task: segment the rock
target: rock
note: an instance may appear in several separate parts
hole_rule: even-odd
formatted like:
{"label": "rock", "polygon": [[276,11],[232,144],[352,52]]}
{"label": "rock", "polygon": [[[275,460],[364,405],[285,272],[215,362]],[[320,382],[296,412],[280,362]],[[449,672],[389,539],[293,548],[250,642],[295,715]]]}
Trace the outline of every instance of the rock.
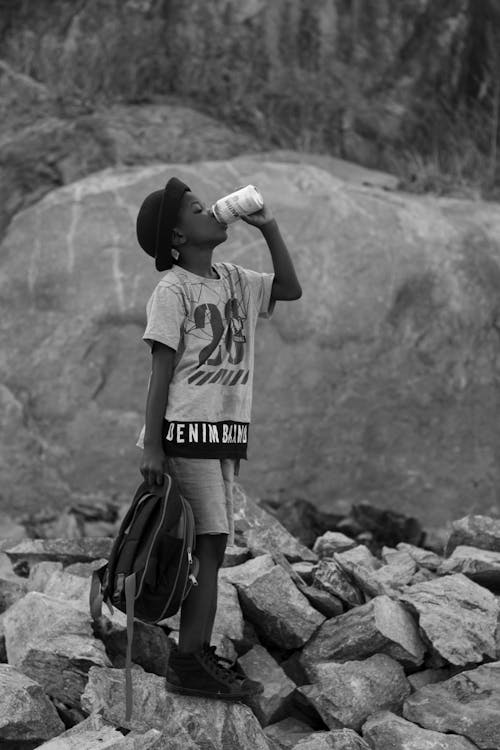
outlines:
{"label": "rock", "polygon": [[371,750],[366,742],[355,732],[349,729],[342,729],[338,730],[333,730],[329,732],[316,732],[308,738],[301,740],[294,746],[293,750]]}
{"label": "rock", "polygon": [[423,541],[424,533],[419,520],[390,509],[381,509],[368,502],[361,502],[352,506],[350,516],[363,530],[371,532],[377,545],[385,545],[393,547],[400,542],[408,542],[417,546]]}
{"label": "rock", "polygon": [[162,678],[146,673],[139,669],[132,671],[133,687],[133,710],[130,722],[125,722],[125,701],[123,671],[101,668],[90,669],[88,682],[82,698],[82,707],[90,713],[100,711],[106,720],[116,725],[133,729],[138,732],[145,732],[153,728],[158,729],[174,741],[173,750],[197,750],[201,746],[207,750],[269,750],[269,744],[256,718],[248,707],[242,704],[201,698],[193,698],[167,692]]}
{"label": "rock", "polygon": [[418,616],[420,630],[436,652],[453,665],[465,665],[482,662],[484,655],[495,658],[495,632],[499,606],[493,595],[487,590],[460,574],[454,574],[412,586],[399,598]]}
{"label": "rock", "polygon": [[358,731],[368,716],[381,709],[396,710],[400,708],[406,696],[410,694],[410,686],[405,677],[402,666],[386,654],[376,654],[362,661],[348,661],[342,664],[331,662],[319,664],[315,667],[314,684],[302,686],[296,689],[308,698],[318,711],[329,728],[334,729],[346,727]]}
{"label": "rock", "polygon": [[338,597],[315,585],[308,585],[294,568],[281,553],[275,553],[273,556],[276,563],[280,564],[290,577],[299,590],[307,599],[315,609],[327,618],[333,617],[343,612],[344,608],[342,602]]}
{"label": "rock", "polygon": [[302,650],[301,662],[307,670],[314,664],[330,660],[345,661],[350,659],[367,657],[380,652],[387,654],[407,665],[418,665],[422,664],[425,648],[419,636],[417,625],[412,617],[400,603],[382,595],[333,619],[326,621]]}
{"label": "rock", "polygon": [[89,562],[96,559],[109,558],[113,539],[103,538],[63,539],[26,539],[9,548],[4,550],[14,564],[24,563],[29,567],[34,564],[43,561],[55,561],[66,565],[78,562]]}
{"label": "rock", "polygon": [[241,608],[236,587],[227,581],[220,579],[218,587],[218,597],[217,609],[214,624],[214,631],[225,635],[239,647],[243,648],[248,645],[247,637]]}
{"label": "rock", "polygon": [[412,577],[408,585],[412,585],[430,580],[434,580],[438,576],[431,571],[425,568],[419,568],[416,572]]}
{"label": "rock", "polygon": [[265,686],[262,694],[249,699],[248,703],[259,720],[262,726],[266,726],[283,718],[288,711],[292,695],[296,686],[279,665],[261,645],[256,644],[247,653],[240,657],[238,661],[244,672],[251,679],[259,681]]}
{"label": "rock", "polygon": [[424,729],[388,711],[380,711],[366,721],[362,728],[363,736],[369,743],[369,747],[375,750],[424,750],[474,750],[478,747],[464,737],[453,734],[445,734]]}
{"label": "rock", "polygon": [[[132,644],[132,662],[140,666],[148,672],[162,676],[166,675],[168,659],[170,649],[168,639],[162,628],[134,619],[134,632]],[[125,616],[119,621],[103,616],[94,626],[94,633],[103,643],[108,657],[114,668],[124,668],[126,659],[127,639]]]}
{"label": "rock", "polygon": [[416,571],[416,564],[412,557],[405,552],[394,551],[390,564],[382,565],[379,559],[375,558],[365,545],[361,545],[342,553],[334,553],[334,559],[364,593],[368,597],[386,594],[390,596],[396,596],[406,584],[410,583]]}
{"label": "rock", "polygon": [[337,522],[341,519],[343,515],[321,511],[311,502],[301,498],[285,499],[281,498],[275,500],[266,498],[258,500],[260,506],[269,512],[280,521],[285,528],[305,546],[312,547],[317,537],[331,529],[335,528]]}
{"label": "rock", "polygon": [[29,575],[26,583],[28,591],[33,591],[44,592],[48,581],[54,573],[63,571],[63,567],[62,563],[55,561],[43,561],[32,564],[29,568]]}
{"label": "rock", "polygon": [[333,557],[334,552],[343,552],[357,546],[357,544],[355,540],[340,532],[326,531],[322,536],[318,537],[314,543],[313,550],[318,556],[321,559],[328,557]]}
{"label": "rock", "polygon": [[276,750],[294,750],[298,741],[309,737],[313,731],[311,727],[298,719],[292,717],[288,717],[278,722],[265,727],[264,732],[267,738],[273,741]]}
{"label": "rock", "polygon": [[485,587],[496,592],[500,592],[500,551],[497,552],[464,545],[458,545],[447,559],[443,560],[438,570],[439,575],[451,573],[462,573],[472,580]]}
{"label": "rock", "polygon": [[158,729],[151,729],[143,734],[133,731],[124,736],[122,732],[115,728],[96,713],[91,715],[78,724],[57,737],[41,746],[46,750],[97,750],[109,748],[115,750],[163,750],[168,740]]}
{"label": "rock", "polygon": [[234,512],[235,532],[241,542],[248,547],[254,557],[266,553],[281,552],[289,561],[316,561],[316,555],[291,535],[281,523],[245,493],[240,485],[236,484],[234,492],[234,501],[235,507]]}
{"label": "rock", "polygon": [[33,679],[40,684],[49,695],[53,695],[69,705],[78,706],[87,678],[87,672],[92,665],[103,666],[110,665],[102,643],[93,637],[89,619],[82,611],[67,603],[36,592],[30,592],[7,611],[4,618],[6,648],[9,664]]}
{"label": "rock", "polygon": [[225,550],[224,558],[223,563],[223,567],[230,567],[241,564],[250,558],[251,554],[249,549],[245,547],[240,547],[233,545],[228,545]]}
{"label": "rock", "polygon": [[[68,572],[74,565],[63,569],[60,563],[43,562],[33,566],[30,572],[29,586],[30,590],[40,592],[52,598],[59,599],[88,615],[89,609],[90,578]],[[165,675],[169,649],[166,635],[160,627],[135,619],[132,647],[132,662],[155,674]],[[114,667],[124,667],[127,644],[126,623],[126,615],[115,607],[112,616],[104,606],[102,616],[92,624],[93,632],[104,644],[106,653]],[[90,565],[87,563],[78,563],[77,565]]]}
{"label": "rock", "polygon": [[414,722],[427,729],[445,733],[455,733],[464,736],[480,748],[495,749],[500,746],[500,713],[498,709],[500,702],[500,662],[493,662],[460,673],[446,681],[421,688],[406,700],[403,707],[403,716],[409,721]]}
{"label": "rock", "polygon": [[237,588],[243,612],[262,635],[266,639],[280,648],[288,649],[297,648],[306,643],[325,618],[311,606],[305,596],[301,594],[287,574],[280,565],[275,565],[271,555],[263,555],[239,566],[222,570],[220,575],[231,581]]}
{"label": "rock", "polygon": [[441,557],[434,552],[433,551],[403,542],[397,543],[397,549],[408,553],[415,561],[419,567],[432,571],[436,571],[439,567],[441,563]]}
{"label": "rock", "polygon": [[292,568],[302,579],[308,585],[312,584],[315,566],[315,563],[309,562],[300,561],[292,564]]}
{"label": "rock", "polygon": [[[11,408],[8,425],[2,422],[0,469],[10,490],[9,506],[24,510],[37,505],[39,496],[50,497],[52,506],[62,509],[77,495],[100,487],[103,493],[129,496],[137,477],[138,454],[134,437],[140,430],[150,360],[142,340],[145,303],[159,276],[135,241],[135,217],[142,198],[174,172],[210,201],[236,184],[257,183],[269,197],[290,246],[305,295],[297,304],[281,305],[257,339],[257,362],[274,362],[273,378],[267,365],[255,368],[252,461],[243,463],[240,480],[250,494],[306,493],[323,509],[345,498],[407,513],[417,512],[420,523],[440,524],[474,506],[480,513],[490,506],[498,480],[494,446],[500,443],[500,429],[490,408],[496,397],[496,315],[499,286],[498,253],[500,210],[497,204],[410,196],[345,182],[319,166],[274,162],[272,154],[217,162],[155,164],[134,170],[118,168],[96,173],[52,192],[13,218],[1,246],[0,298],[2,315],[0,381]],[[271,268],[267,250],[252,228],[237,221],[220,256],[262,270]],[[475,408],[474,439],[494,447],[480,458],[469,446],[471,403]],[[298,345],[308,351],[307,377],[296,355]],[[40,149],[23,174],[32,177]],[[22,338],[17,334],[20,313],[25,321]],[[88,141],[74,155],[75,169]],[[311,211],[318,213],[312,238]],[[98,138],[102,127],[96,122],[93,132]]]}
{"label": "rock", "polygon": [[465,545],[491,551],[500,552],[500,519],[487,516],[470,514],[462,518],[455,520],[451,523],[451,530],[446,544],[445,553],[448,557],[457,546]]}
{"label": "rock", "polygon": [[88,562],[74,563],[66,566],[65,571],[66,573],[86,578],[90,578],[93,572],[101,568],[107,563],[107,559],[103,558],[97,559]]}
{"label": "rock", "polygon": [[444,681],[448,679],[452,676],[451,670],[446,668],[442,668],[440,669],[427,669],[408,675],[407,678],[411,686],[413,691],[415,691],[426,685]]}
{"label": "rock", "polygon": [[356,587],[352,585],[351,581],[344,569],[341,565],[334,560],[324,559],[315,567],[313,581],[315,586],[342,600],[345,605],[350,608],[360,605],[364,603],[364,597]]}
{"label": "rock", "polygon": [[376,574],[377,570],[381,567],[381,563],[371,552],[367,546],[363,544],[359,545],[351,549],[341,553],[334,553],[334,559],[347,574],[351,580],[355,583],[368,598],[382,594],[391,593],[391,587],[384,584],[379,581]]}
{"label": "rock", "polygon": [[54,707],[38,683],[18,671],[12,666],[5,664],[0,664],[0,747],[8,746],[8,743],[40,743],[44,740],[54,737],[64,731],[64,725],[60,719]]}
{"label": "rock", "polygon": [[26,580],[17,576],[17,580],[13,578],[4,578],[0,577],[0,613],[5,611],[17,601],[23,598],[27,591]]}

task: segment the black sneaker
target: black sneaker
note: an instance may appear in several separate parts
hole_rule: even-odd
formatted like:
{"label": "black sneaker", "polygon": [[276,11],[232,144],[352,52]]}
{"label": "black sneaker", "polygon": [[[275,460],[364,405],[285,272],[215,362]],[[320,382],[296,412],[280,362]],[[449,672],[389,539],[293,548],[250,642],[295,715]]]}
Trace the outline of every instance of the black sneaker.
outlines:
{"label": "black sneaker", "polygon": [[264,685],[260,682],[247,678],[245,674],[237,662],[217,654],[215,646],[204,645],[203,650],[207,653],[208,657],[215,661],[220,666],[233,673],[240,680],[244,680],[247,685],[253,690],[252,695],[256,695],[261,694],[264,690]]}
{"label": "black sneaker", "polygon": [[217,659],[207,650],[202,649],[196,652],[185,654],[172,650],[170,655],[166,679],[166,687],[173,692],[196,696],[216,698],[227,700],[241,700],[252,696],[256,694],[255,684],[259,684],[245,678],[240,677],[233,672],[221,666]]}

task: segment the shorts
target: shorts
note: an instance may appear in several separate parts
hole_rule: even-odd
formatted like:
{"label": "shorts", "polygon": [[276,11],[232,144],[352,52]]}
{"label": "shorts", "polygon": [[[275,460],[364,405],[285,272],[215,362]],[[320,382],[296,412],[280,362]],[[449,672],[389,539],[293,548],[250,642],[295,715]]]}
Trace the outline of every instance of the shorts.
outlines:
{"label": "shorts", "polygon": [[228,534],[228,544],[234,544],[234,519],[233,490],[235,470],[235,459],[206,459],[190,458],[167,456],[167,469],[177,483],[181,493],[191,506],[195,520],[196,534]]}

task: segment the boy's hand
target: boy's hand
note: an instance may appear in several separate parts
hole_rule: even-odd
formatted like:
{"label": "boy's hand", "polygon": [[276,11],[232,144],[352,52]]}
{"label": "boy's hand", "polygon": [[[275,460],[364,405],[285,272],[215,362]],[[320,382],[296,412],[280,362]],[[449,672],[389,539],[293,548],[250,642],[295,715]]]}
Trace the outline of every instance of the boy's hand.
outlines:
{"label": "boy's hand", "polygon": [[162,448],[156,449],[144,448],[140,471],[146,483],[153,487],[156,485],[162,486],[164,480],[165,462],[165,454]]}
{"label": "boy's hand", "polygon": [[273,220],[274,218],[269,208],[265,204],[263,208],[256,212],[246,216],[240,216],[241,220],[248,224],[261,228],[266,224]]}

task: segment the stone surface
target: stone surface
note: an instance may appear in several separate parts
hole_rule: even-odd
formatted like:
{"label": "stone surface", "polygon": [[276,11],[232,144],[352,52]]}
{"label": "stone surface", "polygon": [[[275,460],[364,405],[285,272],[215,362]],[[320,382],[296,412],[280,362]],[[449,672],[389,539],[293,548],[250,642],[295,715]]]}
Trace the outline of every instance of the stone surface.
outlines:
{"label": "stone surface", "polygon": [[240,547],[233,545],[228,545],[225,551],[223,563],[223,567],[231,567],[235,565],[239,565],[249,559],[251,555],[250,550],[245,547]]}
{"label": "stone surface", "polygon": [[464,671],[444,682],[424,687],[406,699],[403,709],[403,716],[408,720],[418,724],[427,729],[445,733],[455,733],[464,736],[483,750],[497,750],[500,746],[500,712],[498,708],[500,704],[500,661],[482,665],[472,670]]}
{"label": "stone surface", "polygon": [[331,618],[340,614],[344,611],[342,600],[319,586],[307,584],[295,568],[293,564],[289,563],[285,556],[278,552],[273,554],[274,560],[284,569],[298,589],[307,599],[315,609],[327,618]]}
{"label": "stone surface", "polygon": [[382,594],[391,593],[392,587],[380,581],[377,576],[377,572],[382,566],[381,561],[375,557],[365,544],[359,544],[358,546],[340,553],[334,553],[334,560],[348,575],[358,588],[369,598]]}
{"label": "stone surface", "polygon": [[465,665],[482,662],[484,655],[495,658],[495,635],[499,606],[493,594],[461,574],[454,574],[412,586],[399,598],[419,617],[419,627],[426,639],[437,653],[452,664]]}
{"label": "stone surface", "polygon": [[342,664],[331,662],[318,664],[314,670],[314,683],[296,688],[314,705],[329,728],[334,729],[346,727],[358,731],[368,716],[381,709],[396,710],[400,708],[405,698],[411,691],[410,686],[405,677],[403,667],[392,658],[384,654],[376,654],[362,661],[349,661]]}
{"label": "stone surface", "polygon": [[397,549],[408,553],[415,561],[419,567],[432,571],[436,571],[441,563],[441,557],[433,551],[403,542],[397,543]]}
{"label": "stone surface", "polygon": [[16,579],[12,577],[6,578],[0,577],[0,613],[4,612],[17,601],[25,596],[27,589],[26,580],[20,577]]}
{"label": "stone surface", "polygon": [[451,530],[446,543],[445,554],[449,555],[457,546],[462,545],[473,546],[482,549],[500,552],[500,519],[482,515],[476,515],[470,514],[462,518],[453,520],[451,524]]}
{"label": "stone surface", "polygon": [[62,539],[26,539],[4,550],[14,564],[24,563],[29,567],[34,564],[43,561],[56,561],[65,565],[77,562],[88,562],[92,560],[109,557],[113,540],[109,538],[95,538],[73,539],[60,538]]}
{"label": "stone surface", "polygon": [[393,546],[400,542],[408,542],[419,546],[424,536],[422,527],[418,519],[389,508],[379,508],[366,501],[352,505],[349,517],[365,531],[369,531],[373,536],[374,543],[378,546],[386,545]]}
{"label": "stone surface", "polygon": [[313,731],[311,727],[298,719],[292,717],[288,717],[278,722],[268,725],[264,730],[266,737],[272,741],[276,750],[293,750],[299,740],[305,739],[311,735]]}
{"label": "stone surface", "polygon": [[249,699],[248,703],[263,726],[276,722],[285,716],[290,705],[291,697],[296,687],[294,682],[290,679],[272,656],[261,645],[257,644],[249,651],[240,657],[238,661],[244,672],[250,679],[262,682],[265,690],[262,694]]}
{"label": "stone surface", "polygon": [[35,592],[30,592],[7,611],[4,618],[7,657],[9,664],[33,679],[41,685],[47,693],[72,706],[79,706],[80,698],[86,684],[88,670],[92,665],[103,666],[110,665],[102,643],[94,638],[88,614],[63,601]]}
{"label": "stone surface", "polygon": [[333,513],[317,508],[313,502],[302,497],[290,496],[280,491],[277,496],[259,497],[258,504],[279,520],[285,528],[305,546],[312,548],[316,539],[328,530],[334,529],[342,517],[343,509],[338,509]]}
{"label": "stone surface", "polygon": [[[241,481],[250,493],[294,492],[316,498],[319,505],[333,509],[336,500],[362,501],[414,513],[427,525],[443,523],[473,506],[485,514],[495,502],[498,473],[495,446],[500,445],[500,426],[494,418],[498,379],[496,315],[500,278],[500,209],[496,204],[409,196],[345,182],[319,166],[274,162],[271,156],[228,161],[160,165],[100,172],[46,195],[40,202],[15,216],[1,246],[0,295],[2,314],[0,380],[2,384],[1,471],[11,489],[8,505],[23,510],[37,505],[39,492],[58,508],[96,488],[128,498],[138,475],[139,454],[134,442],[142,423],[150,359],[141,339],[146,301],[159,277],[135,240],[135,217],[142,198],[174,172],[210,201],[237,184],[257,183],[275,210],[304,286],[304,298],[293,304],[279,303],[272,321],[261,326],[257,342],[251,462],[242,466]],[[267,249],[251,228],[238,221],[227,244],[214,257],[237,261],[261,271],[271,269]],[[24,316],[23,337],[17,335],[20,310]],[[486,446],[481,453],[471,449],[471,441]]]}
{"label": "stone surface", "polygon": [[0,747],[7,746],[9,742],[41,742],[57,735],[64,731],[64,725],[60,719],[54,707],[40,685],[11,666],[4,664],[0,664]]}
{"label": "stone surface", "polygon": [[464,737],[454,734],[445,734],[424,729],[388,711],[380,711],[366,721],[362,728],[363,737],[370,743],[369,747],[373,750],[474,750],[477,746]]}
{"label": "stone surface", "polygon": [[[312,607],[305,596],[300,592],[282,566],[274,564],[270,556],[264,555],[234,568],[226,569],[232,577],[230,579],[237,588],[244,614],[264,637],[280,648],[290,649],[302,646],[309,640],[314,632],[324,622],[325,617]],[[238,571],[238,578],[234,577],[234,571]]]}
{"label": "stone surface", "polygon": [[338,597],[346,606],[346,608],[351,608],[363,604],[365,600],[364,597],[356,587],[352,585],[351,581],[344,569],[335,560],[323,559],[316,567],[314,571],[313,581],[314,585],[334,596]]}
{"label": "stone surface", "polygon": [[420,665],[423,659],[425,648],[421,640],[415,620],[400,603],[382,595],[336,618],[326,621],[306,645],[302,651],[301,662],[307,669],[312,665],[328,660],[343,661],[370,656],[377,653],[385,653],[406,664]]}
{"label": "stone surface", "polygon": [[269,744],[256,718],[248,707],[242,704],[201,698],[192,698],[166,692],[163,678],[145,673],[141,669],[133,670],[133,710],[130,722],[125,722],[125,702],[123,674],[120,670],[100,669],[90,669],[88,682],[82,698],[82,707],[90,713],[101,712],[104,718],[115,725],[130,728],[143,733],[153,728],[160,729],[172,742],[172,750],[197,750],[200,746],[207,750],[269,750]]}
{"label": "stone surface", "polygon": [[54,739],[42,745],[45,750],[102,750],[161,750],[165,750],[168,739],[157,729],[151,729],[143,733],[132,731],[126,735],[104,720],[99,714],[95,713],[83,720]]}
{"label": "stone surface", "polygon": [[313,561],[317,559],[315,554],[296,539],[277,519],[264,509],[244,491],[240,485],[236,484],[233,495],[234,499],[234,511],[235,533],[244,545],[248,547],[254,557],[266,553],[279,552],[291,561]]}
{"label": "stone surface", "polygon": [[317,554],[320,559],[327,557],[333,557],[333,553],[348,550],[358,545],[355,540],[340,532],[326,531],[323,535],[317,538],[313,546],[313,551]]}
{"label": "stone surface", "polygon": [[446,668],[439,669],[425,669],[408,675],[407,678],[411,686],[413,691],[415,691],[424,686],[430,684],[443,681],[450,678],[452,675],[451,670]]}
{"label": "stone surface", "polygon": [[369,746],[355,731],[348,729],[342,729],[338,730],[333,730],[329,732],[316,732],[307,739],[301,740],[294,746],[293,750],[370,750]]}
{"label": "stone surface", "polygon": [[454,549],[449,558],[443,560],[438,570],[439,575],[450,573],[462,573],[471,579],[491,590],[500,591],[500,551],[483,550],[475,547],[464,545],[459,545]]}

